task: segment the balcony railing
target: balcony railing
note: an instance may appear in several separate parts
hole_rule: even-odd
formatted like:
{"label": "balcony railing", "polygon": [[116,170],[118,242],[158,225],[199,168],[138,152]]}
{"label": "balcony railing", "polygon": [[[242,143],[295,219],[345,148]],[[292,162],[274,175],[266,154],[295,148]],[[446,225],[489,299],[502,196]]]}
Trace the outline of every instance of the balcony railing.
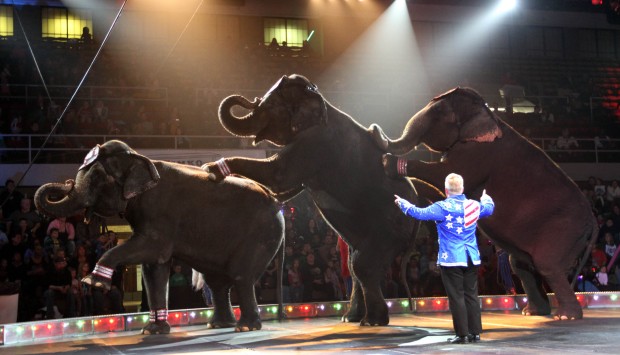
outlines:
{"label": "balcony railing", "polygon": [[[231,136],[175,135],[52,135],[34,163],[81,163],[87,152],[94,146],[112,139],[122,140],[135,149],[170,149],[221,150],[256,149],[268,151],[275,151],[279,149],[267,143],[262,143],[257,146],[252,146],[252,139]],[[541,148],[555,161],[559,163],[620,163],[620,139],[602,140],[602,147],[597,147],[594,139],[577,139],[578,148],[568,150],[555,148],[555,138],[531,138],[532,142]],[[0,163],[7,164],[27,164],[32,163],[47,135],[8,134],[0,136]],[[423,147],[411,153],[412,157],[427,161],[438,161],[441,156]]]}

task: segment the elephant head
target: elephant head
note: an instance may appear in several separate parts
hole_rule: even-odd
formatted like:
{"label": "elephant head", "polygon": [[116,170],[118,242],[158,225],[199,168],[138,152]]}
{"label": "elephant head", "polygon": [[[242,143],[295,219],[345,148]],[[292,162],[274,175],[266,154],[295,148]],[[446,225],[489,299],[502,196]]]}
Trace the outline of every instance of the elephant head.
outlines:
{"label": "elephant head", "polygon": [[[327,122],[327,112],[325,100],[318,91],[317,87],[306,78],[300,75],[294,74],[290,76],[284,76],[261,98],[256,98],[251,102],[241,95],[232,95],[223,100],[219,109],[219,119],[224,128],[234,135],[246,137],[255,136],[254,145],[263,140],[267,140],[277,145],[282,146],[291,143],[298,134],[307,129]],[[252,111],[243,117],[236,117],[230,110],[237,105]]]}
{"label": "elephant head", "polygon": [[490,142],[502,137],[502,132],[498,124],[499,118],[490,110],[481,96],[474,89],[458,87],[432,99],[428,104],[410,119],[405,128],[401,137],[395,140],[390,140],[377,125],[373,124],[370,128],[374,138],[379,145],[388,152],[397,155],[403,155],[415,148],[421,142],[434,151],[444,152],[449,150],[455,144],[461,142]]}
{"label": "elephant head", "polygon": [[49,183],[42,186],[35,193],[35,204],[41,212],[55,216],[69,216],[80,213],[85,209],[87,219],[94,213],[101,216],[112,216],[124,211],[129,199],[155,186],[160,178],[156,168],[150,160],[136,152],[123,142],[111,140],[102,145],[98,145],[88,153],[74,180],[68,180],[64,183]]}

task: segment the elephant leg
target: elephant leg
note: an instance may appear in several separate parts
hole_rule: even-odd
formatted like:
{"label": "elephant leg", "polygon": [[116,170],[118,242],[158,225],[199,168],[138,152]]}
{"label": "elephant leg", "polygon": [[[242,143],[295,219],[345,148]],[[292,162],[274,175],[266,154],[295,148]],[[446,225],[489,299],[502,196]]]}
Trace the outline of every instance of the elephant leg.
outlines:
{"label": "elephant leg", "polygon": [[150,317],[149,324],[142,329],[142,334],[166,334],[170,333],[170,325],[167,320],[168,312],[167,306],[168,302],[168,283],[170,272],[171,259],[164,263],[143,264],[142,268],[144,284],[146,289],[150,312]]}
{"label": "elephant leg", "polygon": [[568,281],[564,272],[559,270],[548,274],[543,271],[543,274],[549,286],[555,294],[558,304],[558,308],[554,316],[555,320],[568,320],[583,319],[583,310],[574,293]]}
{"label": "elephant leg", "polygon": [[380,247],[374,246],[367,249],[373,252],[365,252],[358,250],[352,254],[351,263],[355,274],[361,286],[365,302],[366,314],[360,321],[360,325],[382,326],[389,324],[389,319],[388,308],[383,296],[380,286],[380,282],[384,278],[388,267],[393,255],[389,251],[385,251]]}
{"label": "elephant leg", "polygon": [[534,315],[548,315],[551,313],[551,309],[548,297],[543,287],[541,276],[534,269],[533,265],[518,259],[511,254],[510,257],[510,263],[513,270],[521,280],[523,287],[528,299],[528,303],[522,311],[522,314],[527,316]]}
{"label": "elephant leg", "polygon": [[344,322],[359,322],[363,319],[366,314],[366,308],[364,296],[362,289],[361,284],[350,267],[349,269],[351,274],[352,282],[352,288],[349,307],[348,311],[343,315],[342,320]]}
{"label": "elephant leg", "polygon": [[208,275],[205,275],[205,279],[212,292],[213,309],[214,314],[208,323],[208,328],[225,328],[234,327],[237,322],[232,309],[230,298],[230,290],[232,286],[232,283],[228,281],[222,281],[221,279],[214,277],[207,278]]}
{"label": "elephant leg", "polygon": [[104,253],[95,266],[93,272],[82,279],[83,282],[92,286],[104,288],[108,290],[111,288],[111,279],[115,268],[120,264],[154,264],[161,260],[169,260],[171,256],[171,246],[158,243],[157,250],[153,246],[152,240],[140,235],[132,235],[126,242],[115,247]]}
{"label": "elephant leg", "polygon": [[243,279],[238,282],[235,282],[235,287],[239,300],[240,318],[236,326],[235,331],[242,331],[261,330],[262,325],[258,311],[258,307],[255,296],[254,286],[254,282],[248,282],[251,280]]}

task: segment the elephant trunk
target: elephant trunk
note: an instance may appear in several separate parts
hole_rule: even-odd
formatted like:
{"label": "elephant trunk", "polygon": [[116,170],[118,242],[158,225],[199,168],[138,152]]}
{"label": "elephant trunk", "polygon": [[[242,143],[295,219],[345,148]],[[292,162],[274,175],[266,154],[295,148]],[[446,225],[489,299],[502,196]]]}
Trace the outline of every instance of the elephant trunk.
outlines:
{"label": "elephant trunk", "polygon": [[[85,204],[82,193],[75,189],[75,182],[72,180],[67,180],[64,184],[60,183],[49,183],[42,186],[36,191],[34,198],[35,205],[39,211],[48,215],[52,215],[58,217],[66,217],[71,216],[77,213],[81,210],[86,207]],[[52,196],[61,199],[55,201],[51,200]]]}
{"label": "elephant trunk", "polygon": [[427,128],[421,123],[425,121],[420,111],[415,116],[410,119],[404,129],[401,137],[395,140],[390,139],[377,124],[373,124],[370,128],[373,137],[378,145],[387,152],[396,155],[405,155],[415,148],[421,141],[421,139]]}
{"label": "elephant trunk", "polygon": [[220,122],[225,129],[233,135],[246,137],[250,136],[254,136],[267,125],[267,117],[258,120],[253,111],[242,117],[237,117],[231,113],[231,109],[235,106],[241,106],[247,109],[254,110],[260,102],[258,98],[251,102],[244,97],[239,95],[233,95],[226,98],[221,102],[218,113]]}

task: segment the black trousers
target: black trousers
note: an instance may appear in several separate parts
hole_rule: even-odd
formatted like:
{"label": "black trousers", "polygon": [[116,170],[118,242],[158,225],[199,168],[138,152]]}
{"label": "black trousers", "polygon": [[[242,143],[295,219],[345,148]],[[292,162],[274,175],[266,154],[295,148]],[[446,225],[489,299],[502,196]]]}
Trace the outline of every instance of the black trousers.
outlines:
{"label": "black trousers", "polygon": [[480,334],[482,330],[480,304],[478,297],[478,266],[474,266],[468,257],[468,267],[451,267],[441,266],[441,274],[443,283],[448,297],[450,310],[452,315],[454,329],[457,336],[465,336],[469,334]]}

